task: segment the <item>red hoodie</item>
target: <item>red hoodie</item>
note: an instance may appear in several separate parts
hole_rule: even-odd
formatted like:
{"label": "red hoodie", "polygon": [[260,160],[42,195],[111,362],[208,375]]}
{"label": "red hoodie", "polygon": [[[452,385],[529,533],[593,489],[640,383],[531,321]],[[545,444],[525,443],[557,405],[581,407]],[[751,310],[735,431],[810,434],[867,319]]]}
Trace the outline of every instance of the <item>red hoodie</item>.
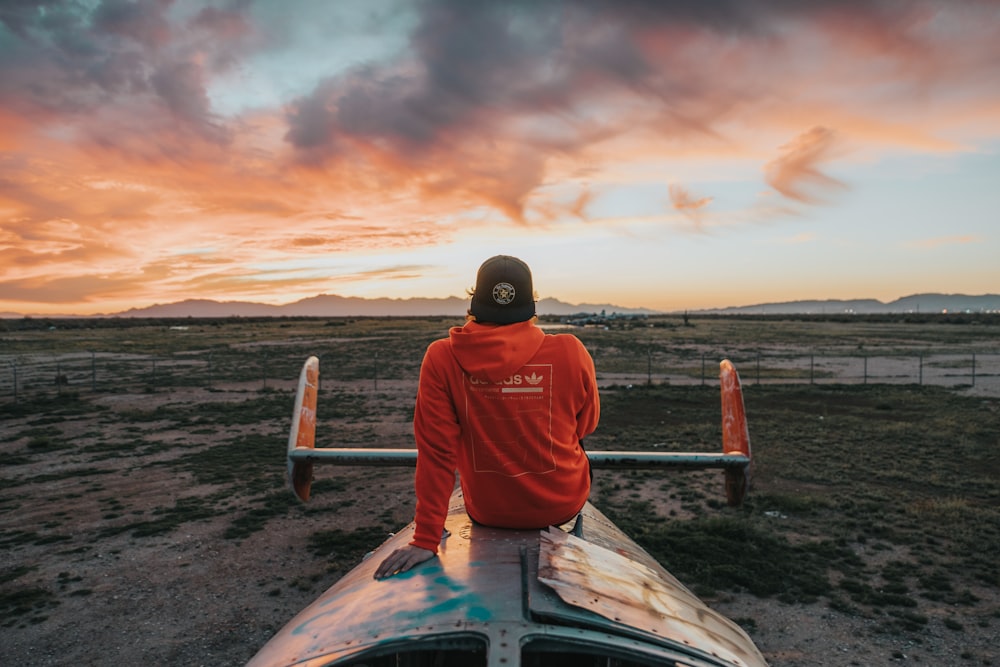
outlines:
{"label": "red hoodie", "polygon": [[416,531],[411,544],[437,553],[457,469],[468,513],[475,521],[489,526],[513,528],[540,528],[570,520],[585,504],[590,488],[589,464],[579,441],[594,431],[599,420],[599,400],[593,361],[583,344],[575,336],[546,334],[531,321],[499,326],[471,321],[464,326],[450,328],[449,337],[430,343],[422,364],[414,418],[414,430],[418,451],[416,475]]}

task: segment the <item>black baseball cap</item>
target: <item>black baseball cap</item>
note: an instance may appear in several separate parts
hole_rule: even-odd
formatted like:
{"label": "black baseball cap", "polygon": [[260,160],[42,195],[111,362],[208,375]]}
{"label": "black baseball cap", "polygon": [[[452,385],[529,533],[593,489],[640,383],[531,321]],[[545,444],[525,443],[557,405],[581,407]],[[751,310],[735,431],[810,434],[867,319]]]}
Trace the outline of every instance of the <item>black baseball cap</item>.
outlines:
{"label": "black baseball cap", "polygon": [[479,269],[475,289],[472,297],[470,311],[477,321],[483,323],[509,324],[529,320],[536,314],[531,272],[528,266],[518,258],[505,255],[498,255],[486,260]]}

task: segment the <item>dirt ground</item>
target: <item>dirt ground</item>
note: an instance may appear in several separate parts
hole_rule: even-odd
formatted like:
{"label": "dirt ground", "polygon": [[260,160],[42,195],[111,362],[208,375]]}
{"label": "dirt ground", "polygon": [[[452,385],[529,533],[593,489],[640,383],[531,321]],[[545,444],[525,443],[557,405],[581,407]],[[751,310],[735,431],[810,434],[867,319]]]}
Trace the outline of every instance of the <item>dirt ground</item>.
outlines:
{"label": "dirt ground", "polygon": [[[374,513],[401,528],[413,516],[411,469],[317,468],[317,480],[347,481],[342,487],[318,492],[305,510],[268,522],[267,527],[239,540],[222,538],[246,499],[237,496],[220,503],[214,514],[180,524],[175,530],[149,537],[101,531],[187,497],[210,494],[213,489],[196,484],[193,475],[150,463],[177,455],[170,447],[142,458],[81,456],[66,448],[15,466],[4,465],[0,515],[5,590],[24,596],[20,608],[9,594],[4,602],[0,665],[243,665],[287,620],[333,583],[351,565],[341,553],[318,555],[309,546],[309,536],[321,530],[352,530],[370,525]],[[966,626],[962,632],[928,629],[919,643],[875,632],[870,620],[833,611],[822,601],[809,605],[791,605],[750,595],[725,594],[706,602],[732,619],[752,619],[751,635],[771,665],[778,667],[873,665],[912,663],[933,665],[1000,664],[1000,650],[996,645],[996,625]],[[191,389],[148,395],[107,395],[96,399],[109,412],[59,422],[62,435],[76,446],[125,427],[114,416],[133,410],[206,401],[243,400],[247,394]],[[410,424],[400,416],[368,428],[381,443],[411,442]],[[134,435],[165,442],[209,443],[213,435],[193,429]],[[416,388],[408,384],[387,385],[381,390],[396,397],[402,415]],[[43,426],[28,416],[0,422],[6,434]],[[260,435],[273,435],[275,450],[284,451],[287,423],[275,423]],[[2,454],[12,456],[26,447],[27,439],[4,439]],[[108,474],[58,475],[74,467],[98,468]],[[28,477],[37,480],[30,484],[11,484]],[[18,618],[17,609],[31,609]]]}

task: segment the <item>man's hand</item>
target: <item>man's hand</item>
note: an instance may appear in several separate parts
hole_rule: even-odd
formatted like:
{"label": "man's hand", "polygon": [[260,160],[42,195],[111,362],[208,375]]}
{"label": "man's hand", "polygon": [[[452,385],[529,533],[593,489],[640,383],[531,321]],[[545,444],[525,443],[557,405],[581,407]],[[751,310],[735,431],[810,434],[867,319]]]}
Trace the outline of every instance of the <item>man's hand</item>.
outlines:
{"label": "man's hand", "polygon": [[410,544],[402,548],[394,550],[379,566],[374,575],[374,579],[383,579],[397,573],[405,572],[417,565],[435,556],[434,552]]}

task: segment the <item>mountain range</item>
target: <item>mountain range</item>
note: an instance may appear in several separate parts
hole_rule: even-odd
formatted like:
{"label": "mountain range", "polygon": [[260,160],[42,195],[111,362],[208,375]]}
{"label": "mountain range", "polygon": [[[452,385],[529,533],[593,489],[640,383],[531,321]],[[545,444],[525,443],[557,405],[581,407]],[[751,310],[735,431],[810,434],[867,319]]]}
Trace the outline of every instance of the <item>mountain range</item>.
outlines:
{"label": "mountain range", "polygon": [[871,299],[839,300],[805,300],[732,307],[699,311],[723,314],[834,314],[843,313],[866,314],[926,313],[951,313],[968,312],[981,313],[985,312],[1000,313],[1000,295],[996,294],[974,295],[927,293],[907,296],[888,302]]}
{"label": "mountain range", "polygon": [[[282,305],[274,305],[242,301],[221,301],[198,299],[131,309],[122,312],[91,317],[164,318],[250,317],[335,317],[438,316],[463,317],[468,307],[468,299],[459,297],[398,299],[382,298],[370,299],[323,294]],[[847,313],[866,314],[966,312],[1000,312],[1000,294],[987,294],[978,296],[930,293],[907,296],[888,303],[873,299],[838,300],[806,300],[688,311],[693,314],[833,314]],[[539,315],[567,316],[585,313],[600,313],[624,315],[653,315],[665,312],[644,308],[627,308],[611,304],[571,304],[547,297],[539,301],[536,308]],[[25,316],[17,313],[0,313],[1,318],[19,318]]]}
{"label": "mountain range", "polygon": [[[209,300],[187,300],[181,302],[128,310],[117,315],[123,317],[259,317],[263,316],[320,317],[356,316],[360,317],[411,316],[447,316],[462,317],[466,314],[469,304],[469,299],[456,297],[440,298],[412,298],[408,299],[343,297],[338,295],[320,295],[283,305],[272,305],[238,301],[220,302]],[[654,310],[642,308],[628,308],[607,304],[587,304],[575,305],[549,298],[539,300],[536,307],[539,314],[556,315],[569,315],[584,312],[601,312],[625,314],[656,314]]]}

